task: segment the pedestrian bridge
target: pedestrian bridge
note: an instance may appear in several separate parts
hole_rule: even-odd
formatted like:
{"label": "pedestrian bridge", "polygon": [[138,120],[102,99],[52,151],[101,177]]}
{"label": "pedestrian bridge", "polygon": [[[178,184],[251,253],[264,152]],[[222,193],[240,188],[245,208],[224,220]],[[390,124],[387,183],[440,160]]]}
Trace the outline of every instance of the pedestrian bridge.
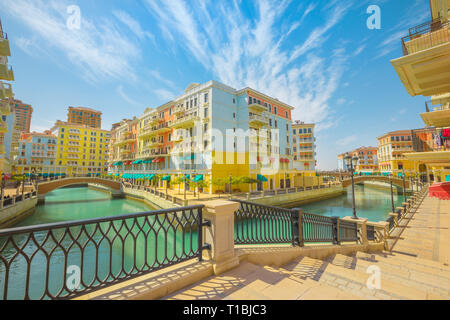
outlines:
{"label": "pedestrian bridge", "polygon": [[94,177],[70,177],[68,178],[58,179],[56,180],[44,182],[39,183],[37,191],[39,198],[43,198],[47,194],[52,191],[63,187],[80,184],[98,184],[106,187],[111,190],[116,192],[121,190],[120,182],[115,181],[111,180]]}
{"label": "pedestrian bridge", "polygon": [[[379,182],[390,183],[390,177],[386,176],[355,176],[354,179],[354,183],[357,184],[362,183],[366,181],[374,181]],[[392,180],[393,185],[398,187],[403,188],[403,179],[395,177],[393,177]],[[352,181],[351,177],[346,179],[342,181],[342,186],[345,187],[351,186]],[[405,179],[405,187],[406,189],[410,189],[410,181]]]}

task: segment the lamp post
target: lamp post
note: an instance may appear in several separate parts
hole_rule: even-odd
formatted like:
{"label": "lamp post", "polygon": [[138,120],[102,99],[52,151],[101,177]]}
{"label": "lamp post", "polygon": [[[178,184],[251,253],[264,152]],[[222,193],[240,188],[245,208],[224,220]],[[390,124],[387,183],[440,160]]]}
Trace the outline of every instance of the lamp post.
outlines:
{"label": "lamp post", "polygon": [[392,212],[395,212],[394,202],[393,195],[393,185],[392,172],[389,176],[390,180],[390,186],[391,198]]}
{"label": "lamp post", "polygon": [[406,202],[406,193],[405,195],[406,190],[405,177],[405,173],[404,169],[402,169],[402,173],[403,185],[403,194],[404,202]]}
{"label": "lamp post", "polygon": [[229,186],[230,196],[230,200],[232,197],[232,174],[230,174],[229,177]]}
{"label": "lamp post", "polygon": [[3,204],[4,193],[5,181],[5,174],[3,173],[1,174],[0,191],[0,198]]}
{"label": "lamp post", "polygon": [[347,168],[351,168],[350,169],[352,184],[352,201],[353,219],[358,219],[356,215],[355,196],[354,183],[354,179],[353,174],[354,176],[354,170],[356,166],[359,159],[355,155],[353,158],[349,155],[348,155],[344,158]]}

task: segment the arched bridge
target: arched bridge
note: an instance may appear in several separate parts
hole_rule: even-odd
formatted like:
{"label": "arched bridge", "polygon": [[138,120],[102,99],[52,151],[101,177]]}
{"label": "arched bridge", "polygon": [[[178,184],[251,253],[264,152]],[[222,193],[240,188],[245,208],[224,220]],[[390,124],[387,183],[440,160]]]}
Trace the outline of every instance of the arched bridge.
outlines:
{"label": "arched bridge", "polygon": [[[354,179],[354,183],[356,184],[361,183],[367,181],[375,181],[387,183],[389,184],[390,182],[390,178],[386,176],[355,176]],[[403,188],[403,179],[401,178],[393,177],[392,179],[393,185],[394,185],[398,187]],[[349,178],[342,181],[342,187],[346,187],[350,186],[352,182],[351,178]],[[410,187],[410,181],[406,179],[405,180],[405,186],[408,190]]]}
{"label": "arched bridge", "polygon": [[120,182],[115,181],[106,179],[91,177],[72,177],[45,182],[39,183],[37,193],[40,198],[42,198],[48,193],[56,189],[72,185],[83,184],[98,184],[106,187],[115,191],[120,191],[121,189]]}

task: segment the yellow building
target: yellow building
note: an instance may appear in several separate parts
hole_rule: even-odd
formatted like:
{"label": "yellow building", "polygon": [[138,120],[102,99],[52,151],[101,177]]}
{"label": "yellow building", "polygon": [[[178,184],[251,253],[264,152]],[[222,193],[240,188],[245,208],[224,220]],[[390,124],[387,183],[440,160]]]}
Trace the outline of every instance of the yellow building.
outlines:
{"label": "yellow building", "polygon": [[412,130],[399,130],[397,131],[389,132],[377,138],[378,140],[378,149],[377,154],[379,171],[383,174],[391,174],[397,175],[405,170],[405,174],[414,169],[414,163],[406,158],[404,155],[413,151],[413,147]]}
{"label": "yellow building", "polygon": [[62,173],[69,175],[99,175],[107,171],[107,163],[109,159],[109,154],[110,132],[106,130],[91,127],[83,125],[70,124],[66,122],[58,121],[50,131],[57,137],[56,166],[62,168]]}
{"label": "yellow building", "polygon": [[450,138],[446,137],[450,124],[450,79],[449,75],[450,65],[450,0],[430,0],[431,17],[429,21],[409,29],[409,35],[401,39],[403,47],[403,56],[393,60],[391,62],[408,93],[412,96],[420,96],[431,97],[430,105],[426,104],[426,111],[420,115],[427,126],[435,127],[433,151],[425,152],[414,152],[406,154],[407,159],[413,162],[415,171],[426,171],[425,179],[437,181],[450,181]]}

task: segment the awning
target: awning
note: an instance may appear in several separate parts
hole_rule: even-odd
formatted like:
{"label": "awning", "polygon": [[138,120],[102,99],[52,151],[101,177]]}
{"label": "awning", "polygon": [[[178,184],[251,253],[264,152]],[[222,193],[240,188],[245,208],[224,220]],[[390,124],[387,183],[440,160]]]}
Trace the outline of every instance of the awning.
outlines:
{"label": "awning", "polygon": [[123,162],[118,162],[114,163],[114,166],[119,166],[123,165]]}
{"label": "awning", "polygon": [[162,180],[165,181],[170,181],[171,180],[171,176],[169,175],[167,175],[163,177]]}
{"label": "awning", "polygon": [[183,160],[194,160],[195,158],[195,154],[191,154],[191,155],[183,157]]}
{"label": "awning", "polygon": [[142,162],[145,164],[150,163],[152,163],[154,159],[154,158],[149,158],[151,159],[148,159]]}
{"label": "awning", "polygon": [[114,175],[117,177],[119,177],[121,175],[117,173],[117,174]]}
{"label": "awning", "polygon": [[257,176],[257,180],[261,182],[267,182],[268,180],[265,176],[258,174]]}
{"label": "awning", "polygon": [[146,178],[149,180],[152,180],[155,176],[155,174],[146,174]]}
{"label": "awning", "polygon": [[133,162],[131,163],[133,164],[139,164],[143,163],[143,160],[137,160]]}
{"label": "awning", "polygon": [[163,158],[159,158],[155,159],[151,162],[154,163],[159,163],[164,162],[165,159]]}
{"label": "awning", "polygon": [[190,175],[185,175],[183,178],[183,179],[190,180]]}
{"label": "awning", "polygon": [[203,181],[203,175],[196,175],[193,180],[193,182],[196,182]]}

